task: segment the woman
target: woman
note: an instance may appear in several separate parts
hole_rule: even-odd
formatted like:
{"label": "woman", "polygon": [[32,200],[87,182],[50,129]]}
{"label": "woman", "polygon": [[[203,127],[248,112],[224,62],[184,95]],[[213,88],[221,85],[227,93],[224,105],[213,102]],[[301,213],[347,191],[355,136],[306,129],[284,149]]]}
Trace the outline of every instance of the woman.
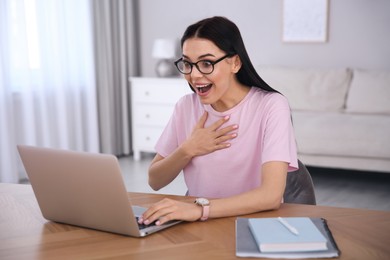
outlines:
{"label": "woman", "polygon": [[151,206],[143,215],[139,222],[145,224],[149,224],[155,221],[159,225],[174,219],[192,221],[245,214],[278,208],[282,202],[286,181],[287,172],[296,170],[298,166],[295,140],[291,120],[290,109],[286,98],[266,84],[256,72],[249,58],[239,31],[236,25],[224,17],[212,17],[198,22],[188,27],[181,40],[182,57],[174,63],[178,69],[185,77],[194,93],[183,97],[178,102],[171,118],[156,146],[157,153],[149,168],[149,184],[155,191],[167,185],[183,170],[186,184],[188,188],[188,195],[198,197],[194,203],[185,203],[169,199],[165,199]]}

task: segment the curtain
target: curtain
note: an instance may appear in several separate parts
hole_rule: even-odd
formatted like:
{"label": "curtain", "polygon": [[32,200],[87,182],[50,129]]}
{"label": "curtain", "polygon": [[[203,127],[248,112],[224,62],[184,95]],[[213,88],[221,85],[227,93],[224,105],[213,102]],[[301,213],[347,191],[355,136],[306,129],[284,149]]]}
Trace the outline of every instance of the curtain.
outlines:
{"label": "curtain", "polygon": [[101,0],[92,2],[93,8],[95,55],[95,64],[98,99],[99,122],[101,151],[105,153],[109,153],[117,155],[126,155],[131,153],[130,112],[129,77],[139,75],[139,62],[137,40],[137,23],[138,19],[137,15],[138,1],[132,0]]}
{"label": "curtain", "polygon": [[88,0],[0,0],[0,182],[19,182],[25,175],[16,148],[16,144],[24,144],[93,152],[99,152],[99,140],[93,48],[93,33],[92,29],[91,4]]}

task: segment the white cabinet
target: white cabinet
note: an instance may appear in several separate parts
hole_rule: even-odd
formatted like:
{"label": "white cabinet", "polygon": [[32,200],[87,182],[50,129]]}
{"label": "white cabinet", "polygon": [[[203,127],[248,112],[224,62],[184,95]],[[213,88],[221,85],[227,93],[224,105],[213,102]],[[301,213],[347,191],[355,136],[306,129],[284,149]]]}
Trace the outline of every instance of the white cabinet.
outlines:
{"label": "white cabinet", "polygon": [[132,141],[134,157],[135,160],[140,160],[141,152],[155,152],[154,147],[170,117],[177,101],[184,95],[192,92],[186,80],[182,78],[154,78],[130,77],[131,97],[132,132]]}

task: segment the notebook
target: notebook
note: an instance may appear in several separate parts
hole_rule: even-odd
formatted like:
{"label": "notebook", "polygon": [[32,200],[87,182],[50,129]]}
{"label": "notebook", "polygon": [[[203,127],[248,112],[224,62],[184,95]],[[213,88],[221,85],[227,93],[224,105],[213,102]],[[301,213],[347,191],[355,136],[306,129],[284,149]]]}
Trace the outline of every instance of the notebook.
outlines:
{"label": "notebook", "polygon": [[249,218],[236,218],[236,256],[241,257],[248,257],[271,258],[285,259],[308,258],[332,258],[340,256],[341,252],[340,252],[325,219],[321,218],[310,218],[314,224],[327,239],[327,250],[316,251],[296,252],[261,252],[253,236],[249,226]]}
{"label": "notebook", "polygon": [[18,145],[17,148],[21,158],[41,211],[44,218],[51,221],[135,237],[143,237],[181,222],[177,221],[170,222],[160,226],[152,225],[140,228],[136,219],[147,209],[137,206],[132,206],[129,200],[122,176],[117,158],[113,155],[81,152],[29,146]]}
{"label": "notebook", "polygon": [[252,218],[248,220],[251,232],[256,241],[260,251],[265,252],[282,252],[305,251],[317,251],[326,250],[327,246],[326,244],[327,240],[325,237],[308,217],[289,217],[285,218]]}

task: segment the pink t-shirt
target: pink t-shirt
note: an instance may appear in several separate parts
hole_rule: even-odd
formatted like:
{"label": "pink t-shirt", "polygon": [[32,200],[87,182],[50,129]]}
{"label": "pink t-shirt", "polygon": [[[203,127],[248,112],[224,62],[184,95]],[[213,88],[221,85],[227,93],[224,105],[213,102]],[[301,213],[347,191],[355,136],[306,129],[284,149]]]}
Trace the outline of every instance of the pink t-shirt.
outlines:
{"label": "pink t-shirt", "polygon": [[259,88],[252,87],[250,91],[240,103],[228,111],[222,112],[215,111],[211,105],[205,105],[200,102],[196,94],[189,94],[181,98],[177,103],[171,118],[156,145],[156,152],[165,157],[172,153],[179,145],[189,137],[195,125],[206,110],[209,114],[205,125],[206,127],[228,114],[231,119],[221,127],[233,124],[238,124],[238,136],[230,141],[231,147],[193,158],[187,166],[183,169],[185,181],[188,188],[188,194],[192,196],[214,198],[228,197],[248,191],[261,185],[261,165],[270,161],[283,161],[289,163],[289,172],[298,169],[296,143],[292,126],[290,110],[287,99],[279,93],[267,92]]}

